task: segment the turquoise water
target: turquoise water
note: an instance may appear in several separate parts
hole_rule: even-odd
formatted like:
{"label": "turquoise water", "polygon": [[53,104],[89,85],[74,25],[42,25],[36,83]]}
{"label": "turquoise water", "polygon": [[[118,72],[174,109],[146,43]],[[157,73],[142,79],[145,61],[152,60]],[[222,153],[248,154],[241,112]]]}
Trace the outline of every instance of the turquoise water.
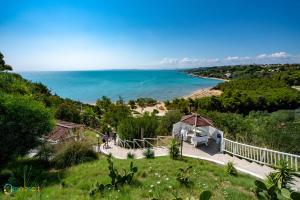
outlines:
{"label": "turquoise water", "polygon": [[35,82],[40,82],[48,86],[51,90],[53,94],[55,93],[62,97],[66,97],[88,103],[94,103],[100,96],[106,96],[110,98],[114,101],[121,97],[125,100],[135,99],[141,97],[151,97],[160,100],[171,100],[176,97],[181,97],[201,88],[205,88],[214,86],[220,82],[219,80],[206,79],[193,77],[178,71],[172,70],[109,70],[105,71],[67,71],[45,72],[21,72],[20,74],[25,78]]}

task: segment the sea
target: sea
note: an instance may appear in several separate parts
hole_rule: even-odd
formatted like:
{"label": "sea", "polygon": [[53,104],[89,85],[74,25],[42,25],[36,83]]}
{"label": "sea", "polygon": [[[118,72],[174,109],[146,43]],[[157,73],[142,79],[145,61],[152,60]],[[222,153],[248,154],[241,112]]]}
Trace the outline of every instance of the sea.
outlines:
{"label": "sea", "polygon": [[173,70],[105,70],[101,71],[41,71],[19,72],[23,77],[34,82],[40,82],[46,85],[50,89],[53,94],[56,94],[62,97],[81,101],[87,103],[95,103],[97,99],[106,96],[115,101],[121,98],[126,101],[143,97],[150,97],[161,101],[170,100],[191,94],[192,92],[200,89],[212,87],[223,81],[213,79],[193,77],[181,71]]}

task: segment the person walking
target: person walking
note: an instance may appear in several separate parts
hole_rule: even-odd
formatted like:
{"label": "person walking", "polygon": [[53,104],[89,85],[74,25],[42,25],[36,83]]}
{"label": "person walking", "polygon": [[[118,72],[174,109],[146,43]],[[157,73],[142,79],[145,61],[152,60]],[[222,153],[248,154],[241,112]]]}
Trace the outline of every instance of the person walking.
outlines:
{"label": "person walking", "polygon": [[114,132],[112,138],[114,142],[114,145],[118,144],[116,142],[117,137],[117,133],[115,132]]}

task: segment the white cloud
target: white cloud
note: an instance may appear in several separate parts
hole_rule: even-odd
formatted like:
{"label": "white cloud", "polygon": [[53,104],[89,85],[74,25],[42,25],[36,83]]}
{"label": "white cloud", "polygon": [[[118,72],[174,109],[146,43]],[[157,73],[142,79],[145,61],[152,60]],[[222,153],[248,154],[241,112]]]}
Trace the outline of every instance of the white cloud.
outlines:
{"label": "white cloud", "polygon": [[274,52],[276,53],[268,54],[261,54],[256,57],[258,59],[273,58],[280,58],[278,59],[284,58],[288,58],[289,56],[290,55],[285,52]]}
{"label": "white cloud", "polygon": [[195,67],[208,66],[227,65],[250,64],[255,63],[259,64],[278,63],[299,63],[300,61],[300,55],[297,55],[293,56],[287,53],[282,51],[283,52],[276,52],[268,54],[264,53],[256,56],[251,57],[249,56],[229,56],[221,59],[219,58],[208,59],[206,58],[193,58],[189,57],[177,58],[164,58],[160,61],[158,62],[154,62],[154,65],[157,65],[171,67]]}

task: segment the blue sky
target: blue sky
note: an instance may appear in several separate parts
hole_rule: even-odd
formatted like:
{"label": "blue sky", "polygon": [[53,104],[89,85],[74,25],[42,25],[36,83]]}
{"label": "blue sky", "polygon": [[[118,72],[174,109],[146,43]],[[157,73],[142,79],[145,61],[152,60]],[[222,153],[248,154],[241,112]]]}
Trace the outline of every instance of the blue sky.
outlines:
{"label": "blue sky", "polygon": [[300,62],[300,17],[299,13],[300,1],[284,0],[212,0],[208,1],[150,0],[123,1],[109,0],[85,0],[77,1],[53,0],[49,1],[37,0],[0,0],[0,50],[5,56],[7,63],[11,64],[17,71],[30,70],[73,70],[123,68],[164,68],[162,69],[230,64],[251,63]]}

